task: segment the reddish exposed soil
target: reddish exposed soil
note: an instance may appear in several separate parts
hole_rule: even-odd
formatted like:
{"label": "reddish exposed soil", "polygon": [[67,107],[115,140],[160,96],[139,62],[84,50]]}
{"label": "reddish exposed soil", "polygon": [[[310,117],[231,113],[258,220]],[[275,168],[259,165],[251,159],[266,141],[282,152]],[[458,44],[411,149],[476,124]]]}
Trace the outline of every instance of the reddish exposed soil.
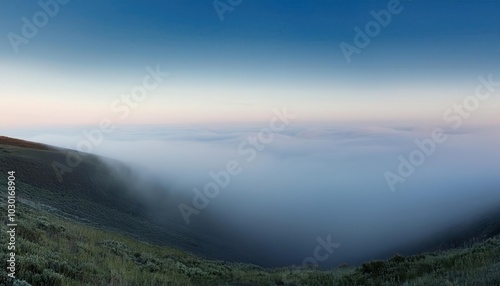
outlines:
{"label": "reddish exposed soil", "polygon": [[42,144],[13,138],[2,136],[0,136],[0,145],[6,145],[18,147],[25,148],[40,150],[50,150],[52,149],[47,146]]}

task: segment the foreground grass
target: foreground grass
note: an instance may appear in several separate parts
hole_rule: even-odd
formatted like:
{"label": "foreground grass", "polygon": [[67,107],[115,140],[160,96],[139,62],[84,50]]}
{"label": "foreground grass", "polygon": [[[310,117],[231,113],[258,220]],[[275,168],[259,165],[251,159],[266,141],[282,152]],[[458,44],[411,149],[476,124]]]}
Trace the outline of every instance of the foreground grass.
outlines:
{"label": "foreground grass", "polygon": [[[469,248],[407,257],[396,256],[387,261],[374,261],[366,263],[357,268],[343,267],[326,271],[298,268],[265,269],[254,265],[205,260],[176,249],[143,243],[127,236],[79,223],[18,203],[17,280],[13,281],[7,278],[4,270],[0,277],[0,285],[82,285],[500,285],[500,241],[498,237],[476,244]],[[7,258],[3,245],[1,258],[4,262]],[[5,233],[5,222],[1,222],[1,232]],[[5,201],[2,197],[0,204],[5,210]]]}

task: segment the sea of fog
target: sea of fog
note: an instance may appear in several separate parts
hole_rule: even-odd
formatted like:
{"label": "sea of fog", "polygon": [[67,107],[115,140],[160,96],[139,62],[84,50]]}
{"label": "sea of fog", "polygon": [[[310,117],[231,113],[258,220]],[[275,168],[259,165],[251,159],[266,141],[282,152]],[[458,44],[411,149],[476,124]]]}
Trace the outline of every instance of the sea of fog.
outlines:
{"label": "sea of fog", "polygon": [[[245,261],[267,266],[301,265],[305,262],[318,263],[320,267],[331,267],[341,263],[356,264],[369,259],[379,258],[389,252],[404,251],[406,246],[416,243],[484,211],[500,205],[500,129],[491,127],[463,128],[459,130],[445,130],[434,139],[436,127],[329,125],[292,125],[273,134],[263,125],[233,127],[213,126],[152,126],[118,127],[112,132],[104,134],[101,140],[95,135],[92,153],[120,160],[131,166],[145,180],[156,180],[165,186],[171,210],[164,210],[171,220],[195,229],[221,242]],[[6,130],[3,135],[74,149],[87,139],[83,132],[93,127],[68,129]],[[136,191],[147,195],[148,190],[137,184]]]}

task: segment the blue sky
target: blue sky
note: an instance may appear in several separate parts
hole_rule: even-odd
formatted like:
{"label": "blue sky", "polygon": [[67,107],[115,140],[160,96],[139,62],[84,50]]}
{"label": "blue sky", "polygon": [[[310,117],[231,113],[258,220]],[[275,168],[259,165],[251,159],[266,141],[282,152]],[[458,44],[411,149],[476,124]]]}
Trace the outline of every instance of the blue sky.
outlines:
{"label": "blue sky", "polygon": [[[59,9],[28,43],[19,45],[16,54],[9,40],[8,33],[22,34],[22,16],[32,21],[34,14],[43,10],[37,1],[2,1],[0,34],[4,35],[0,44],[0,72],[5,80],[4,93],[13,98],[12,105],[20,108],[31,100],[56,114],[53,102],[60,102],[59,109],[72,110],[73,118],[62,117],[55,122],[35,120],[47,113],[30,110],[31,118],[23,124],[89,124],[106,114],[113,99],[134,87],[144,74],[145,67],[159,65],[172,76],[136,111],[137,117],[126,121],[131,124],[210,121],[221,122],[259,121],[274,107],[289,106],[301,114],[304,120],[319,121],[370,119],[402,119],[423,120],[431,115],[416,112],[411,105],[436,105],[436,113],[474,89],[478,76],[497,72],[500,46],[500,23],[497,18],[500,7],[499,1],[400,1],[401,13],[392,16],[391,20],[360,54],[353,54],[351,63],[347,63],[339,47],[342,42],[353,44],[355,26],[363,28],[373,17],[370,12],[387,9],[389,1],[243,1],[231,11],[224,13],[224,21],[220,20],[212,1],[74,1],[59,5]],[[395,98],[401,100],[389,113],[384,107]],[[373,114],[368,114],[355,106],[374,105]],[[160,106],[167,106],[164,113],[180,113],[162,118]],[[342,107],[350,116],[343,115],[334,105]],[[327,106],[331,106],[338,116],[331,116]],[[181,114],[196,113],[190,120]],[[94,109],[95,119],[88,115]],[[402,113],[411,115],[401,118]]]}

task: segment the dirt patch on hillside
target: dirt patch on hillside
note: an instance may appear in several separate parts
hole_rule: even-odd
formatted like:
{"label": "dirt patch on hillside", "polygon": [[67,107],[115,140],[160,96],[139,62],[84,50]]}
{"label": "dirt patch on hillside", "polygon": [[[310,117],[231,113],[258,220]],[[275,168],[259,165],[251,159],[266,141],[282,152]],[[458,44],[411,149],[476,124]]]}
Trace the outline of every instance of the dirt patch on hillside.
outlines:
{"label": "dirt patch on hillside", "polygon": [[18,147],[25,148],[40,150],[52,150],[49,146],[42,144],[23,140],[2,136],[0,136],[0,145],[6,145]]}

